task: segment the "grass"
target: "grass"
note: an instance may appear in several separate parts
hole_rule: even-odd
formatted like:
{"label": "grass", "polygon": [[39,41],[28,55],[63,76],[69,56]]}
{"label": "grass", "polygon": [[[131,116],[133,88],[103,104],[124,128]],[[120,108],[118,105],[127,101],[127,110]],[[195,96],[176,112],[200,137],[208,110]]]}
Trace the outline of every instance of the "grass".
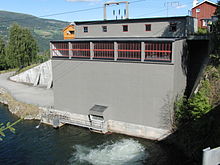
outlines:
{"label": "grass", "polygon": [[48,38],[52,37],[53,34],[51,32],[42,30],[34,30],[34,32],[41,36],[45,38],[47,38],[50,37]]}
{"label": "grass", "polygon": [[15,68],[11,69],[5,70],[0,71],[0,74],[11,72],[19,70],[17,69],[19,68]]}
{"label": "grass", "polygon": [[29,66],[22,68],[23,69],[16,68],[5,70],[0,71],[0,74],[2,74],[10,72],[15,72],[14,76],[15,75],[19,74],[25,71],[35,67],[39,65],[39,63],[35,64],[33,64]]}
{"label": "grass", "polygon": [[39,65],[40,64],[33,64],[31,65],[18,70],[15,74],[16,75],[28,70],[35,67]]}
{"label": "grass", "polygon": [[205,81],[206,80],[209,82],[210,86],[210,94],[209,96],[210,102],[214,107],[220,103],[220,65],[218,66],[209,65],[206,69],[204,77],[205,77]]}
{"label": "grass", "polygon": [[23,69],[16,68],[5,70],[0,71],[0,74],[2,74],[10,72],[16,72],[12,75],[14,76],[26,71],[39,65],[39,63],[37,64],[33,64],[29,66],[22,68]]}

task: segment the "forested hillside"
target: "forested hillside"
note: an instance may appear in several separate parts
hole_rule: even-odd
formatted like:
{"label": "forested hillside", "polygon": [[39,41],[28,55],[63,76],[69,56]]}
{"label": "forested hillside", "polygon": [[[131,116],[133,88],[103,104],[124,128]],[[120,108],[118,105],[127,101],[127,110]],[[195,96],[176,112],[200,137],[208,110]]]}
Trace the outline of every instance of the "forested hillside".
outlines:
{"label": "forested hillside", "polygon": [[4,11],[0,11],[0,34],[3,38],[3,39],[7,41],[8,39],[8,35],[9,29],[12,24],[16,23],[24,27],[30,28],[29,29],[38,42],[39,48],[40,46],[40,51],[44,51],[48,49],[49,49],[49,41],[52,40],[63,39],[62,29],[67,26],[70,23],[51,19],[44,19],[40,18],[30,15],[18,13]]}

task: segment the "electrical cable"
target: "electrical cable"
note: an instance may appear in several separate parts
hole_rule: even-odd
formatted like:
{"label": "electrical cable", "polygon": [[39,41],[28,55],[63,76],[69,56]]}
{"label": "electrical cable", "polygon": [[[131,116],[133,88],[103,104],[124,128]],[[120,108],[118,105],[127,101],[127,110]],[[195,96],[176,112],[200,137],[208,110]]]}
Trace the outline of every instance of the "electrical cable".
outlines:
{"label": "electrical cable", "polygon": [[[89,11],[99,9],[105,8],[102,6],[99,7],[91,8],[77,10],[64,12],[51,14],[47,15],[43,15],[36,17],[38,16],[34,16],[32,17],[43,18],[48,17],[61,15],[68,14],[76,13],[81,12]],[[19,18],[21,19],[17,19],[5,20],[7,21],[2,20],[1,23],[6,22],[12,22],[20,20],[34,19],[32,18]],[[129,2],[130,4],[135,3],[146,1],[148,0],[137,0],[135,1]],[[5,17],[0,17],[0,18],[4,18]]]}

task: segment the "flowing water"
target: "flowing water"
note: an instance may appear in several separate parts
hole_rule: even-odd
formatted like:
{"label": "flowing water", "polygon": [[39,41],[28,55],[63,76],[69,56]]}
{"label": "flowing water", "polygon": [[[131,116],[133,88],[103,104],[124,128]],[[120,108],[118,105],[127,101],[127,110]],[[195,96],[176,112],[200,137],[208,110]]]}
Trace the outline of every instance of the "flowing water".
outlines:
{"label": "flowing water", "polygon": [[[174,149],[148,140],[130,137],[118,134],[104,135],[91,132],[89,130],[73,126],[64,126],[58,129],[55,129],[51,126],[43,124],[38,121],[23,121],[15,126],[16,130],[15,134],[8,131],[6,132],[6,136],[3,141],[0,141],[0,165],[146,165],[152,165],[156,164],[160,165],[183,164],[184,157],[178,155],[178,151]],[[7,111],[7,107],[0,104],[0,122],[5,123],[9,121],[11,122],[17,120],[17,118]]]}

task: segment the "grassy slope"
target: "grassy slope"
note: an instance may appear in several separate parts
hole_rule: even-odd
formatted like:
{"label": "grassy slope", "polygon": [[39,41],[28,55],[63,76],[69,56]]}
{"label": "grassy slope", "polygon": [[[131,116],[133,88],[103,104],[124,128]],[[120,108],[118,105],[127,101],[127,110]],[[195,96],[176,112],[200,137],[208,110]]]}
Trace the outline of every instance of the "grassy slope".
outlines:
{"label": "grassy slope", "polygon": [[61,21],[49,19],[44,19],[40,18],[30,15],[18,13],[4,11],[0,11],[0,33],[4,38],[6,40],[8,39],[8,35],[9,27],[14,23],[16,23],[22,26],[29,28],[32,32],[35,37],[39,41],[39,46],[41,51],[49,48],[49,42],[50,40],[63,39],[62,29],[68,25],[70,23]]}
{"label": "grassy slope", "polygon": [[202,150],[208,147],[215,148],[220,146],[220,119],[219,121],[220,115],[220,66],[215,66],[209,65],[206,69],[204,76],[204,79],[209,81],[211,91],[210,92],[209,99],[212,104],[214,108],[211,111],[201,118],[195,121],[192,121],[180,128],[173,134],[163,141],[166,144],[173,145],[180,149],[184,151],[184,153],[194,160],[195,164],[201,165],[202,161]]}

